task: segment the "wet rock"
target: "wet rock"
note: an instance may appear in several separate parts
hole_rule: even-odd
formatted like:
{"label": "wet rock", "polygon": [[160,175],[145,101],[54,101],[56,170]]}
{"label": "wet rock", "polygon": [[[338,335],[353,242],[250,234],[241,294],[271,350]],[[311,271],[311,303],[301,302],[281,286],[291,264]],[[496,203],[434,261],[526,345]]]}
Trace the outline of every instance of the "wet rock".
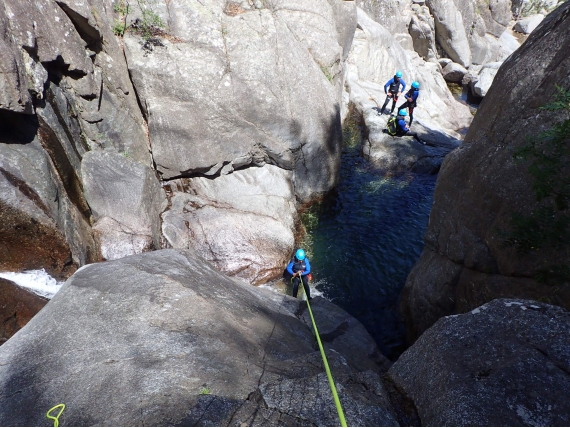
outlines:
{"label": "wet rock", "polygon": [[0,278],[0,345],[9,339],[32,319],[47,303],[47,299],[43,298],[25,289],[6,279]]}

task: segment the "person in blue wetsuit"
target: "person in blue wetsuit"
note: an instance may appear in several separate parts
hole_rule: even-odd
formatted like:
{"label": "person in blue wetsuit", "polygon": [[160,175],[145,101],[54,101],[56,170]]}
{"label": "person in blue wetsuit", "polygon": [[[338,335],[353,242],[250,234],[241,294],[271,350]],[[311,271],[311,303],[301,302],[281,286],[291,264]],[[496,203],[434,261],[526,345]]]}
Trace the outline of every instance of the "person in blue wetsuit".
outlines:
{"label": "person in blue wetsuit", "polygon": [[383,106],[381,110],[380,109],[380,114],[383,114],[386,107],[391,98],[392,100],[392,106],[390,114],[392,114],[399,96],[406,88],[406,84],[402,78],[402,72],[398,70],[392,79],[391,79],[385,84],[384,89],[387,96]]}
{"label": "person in blue wetsuit", "polygon": [[412,88],[405,94],[406,102],[399,107],[399,110],[408,108],[410,119],[409,126],[411,127],[413,120],[413,111],[416,106],[417,108],[417,99],[419,95],[419,90],[420,86],[419,82],[415,81],[411,84]]}
{"label": "person in blue wetsuit", "polygon": [[409,127],[406,121],[407,112],[403,109],[398,111],[398,116],[396,117],[397,125],[397,131],[396,136],[410,136],[414,137],[417,141],[423,145],[427,144],[419,138],[417,133],[411,132]]}
{"label": "person in blue wetsuit", "polygon": [[308,282],[308,277],[311,271],[310,263],[303,249],[298,249],[293,257],[287,267],[287,272],[292,276],[293,288],[292,296],[296,298],[297,297],[299,284],[302,281],[305,292],[308,300],[311,300],[310,289]]}

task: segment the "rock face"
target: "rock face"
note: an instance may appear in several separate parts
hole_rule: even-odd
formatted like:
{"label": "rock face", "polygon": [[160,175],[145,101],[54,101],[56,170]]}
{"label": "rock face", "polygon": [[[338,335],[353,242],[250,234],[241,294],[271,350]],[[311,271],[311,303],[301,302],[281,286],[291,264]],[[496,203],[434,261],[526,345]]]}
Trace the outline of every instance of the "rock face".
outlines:
{"label": "rock face", "polygon": [[[435,190],[435,198],[425,239],[426,247],[408,278],[401,298],[410,340],[414,340],[440,317],[470,310],[497,297],[514,297],[539,299],[570,308],[570,289],[567,282],[554,287],[538,280],[543,272],[550,272],[554,265],[569,265],[570,261],[563,245],[542,243],[525,253],[507,243],[507,235],[516,232],[513,214],[520,217],[531,216],[552,201],[552,197],[538,202],[529,171],[529,162],[515,161],[513,153],[528,143],[528,137],[536,136],[568,118],[566,110],[548,111],[541,108],[555,99],[558,93],[556,86],[570,88],[570,60],[567,54],[570,50],[570,3],[566,3],[550,14],[498,71],[494,83],[478,111],[462,146],[445,158]],[[563,177],[569,177],[563,169]]]}
{"label": "rock face", "polygon": [[[221,275],[204,260],[190,252],[163,250],[84,267],[69,279],[47,306],[20,331],[0,348],[0,422],[4,425],[45,425],[45,410],[62,401],[67,406],[60,420],[61,425],[155,425],[212,426],[338,425],[338,419],[313,335],[307,323],[307,305],[296,299],[253,287]],[[394,426],[398,423],[379,375],[386,371],[387,361],[380,356],[369,335],[347,314],[323,299],[315,298],[312,303],[348,422],[352,426]]]}
{"label": "rock face", "polygon": [[0,278],[0,345],[9,339],[32,319],[47,303],[47,299],[41,297],[5,279]]}
{"label": "rock face", "polygon": [[115,152],[97,150],[86,153],[82,161],[82,180],[84,184],[86,198],[92,211],[95,222],[93,228],[98,239],[103,259],[112,260],[129,255],[161,248],[161,233],[160,214],[166,207],[166,197],[154,172],[151,168]]}
{"label": "rock face", "polygon": [[436,38],[443,49],[450,58],[464,67],[468,67],[472,64],[484,64],[488,62],[504,60],[517,47],[507,47],[506,43],[500,39],[510,23],[512,16],[510,1],[496,0],[487,1],[483,0],[427,0],[426,3],[434,17]]}
{"label": "rock face", "polygon": [[297,219],[294,191],[291,184],[292,172],[270,165],[258,168],[250,168],[222,176],[214,180],[206,178],[181,179],[172,194],[170,209],[163,214],[163,234],[173,248],[195,248],[201,256],[212,263],[225,273],[255,283],[262,283],[281,275],[294,246],[294,229]]}
{"label": "rock face", "polygon": [[423,426],[567,426],[570,422],[570,404],[566,398],[570,390],[570,343],[567,332],[570,328],[570,314],[562,308],[532,301],[515,299],[497,299],[474,310],[467,314],[442,318],[421,336],[419,340],[401,356],[388,372],[388,376],[402,393],[410,399],[416,407]]}
{"label": "rock face", "polygon": [[300,200],[307,201],[333,187],[338,174],[340,147],[340,114],[335,78],[340,75],[345,45],[349,47],[353,32],[337,30],[344,22],[333,5],[342,2],[281,1],[274,5],[245,8],[237,4],[229,11],[226,0],[215,0],[207,8],[196,9],[191,2],[169,2],[164,21],[169,23],[170,38],[157,39],[153,45],[144,45],[140,36],[126,35],[125,43],[129,68],[148,121],[154,160],[163,179],[199,174],[210,176],[229,173],[238,168],[269,163],[294,172],[294,190]]}
{"label": "rock face", "polygon": [[81,159],[86,152],[95,148],[105,148],[126,153],[133,159],[145,165],[151,164],[144,122],[128,73],[123,53],[112,30],[113,10],[104,1],[92,0],[88,3],[68,0],[55,1],[49,0],[34,1],[6,0],[0,6],[0,50],[2,57],[0,80],[0,122],[2,126],[0,141],[1,189],[0,208],[0,267],[10,270],[43,268],[56,277],[67,277],[77,267],[100,259],[100,250],[94,239],[90,224],[92,220],[90,209],[85,200],[81,178]]}

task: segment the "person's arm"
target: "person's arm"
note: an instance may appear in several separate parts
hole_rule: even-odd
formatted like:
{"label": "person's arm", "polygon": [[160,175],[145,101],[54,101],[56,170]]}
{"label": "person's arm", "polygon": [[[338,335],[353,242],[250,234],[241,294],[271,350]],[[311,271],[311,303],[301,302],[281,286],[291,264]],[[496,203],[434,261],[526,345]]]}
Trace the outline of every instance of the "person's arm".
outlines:
{"label": "person's arm", "polygon": [[305,260],[306,268],[302,275],[306,275],[310,273],[311,271],[310,263],[308,258],[306,256]]}
{"label": "person's arm", "polygon": [[294,273],[292,269],[293,267],[293,262],[290,262],[287,267],[287,270],[289,274],[294,275]]}
{"label": "person's arm", "polygon": [[401,92],[403,93],[406,87],[406,84],[404,80],[402,79],[400,79],[400,82],[402,86]]}
{"label": "person's arm", "polygon": [[415,102],[417,99],[419,95],[419,91],[414,91],[414,93],[412,95],[412,102]]}
{"label": "person's arm", "polygon": [[386,95],[387,93],[387,89],[393,82],[393,78],[391,79],[386,83],[384,87],[385,93]]}

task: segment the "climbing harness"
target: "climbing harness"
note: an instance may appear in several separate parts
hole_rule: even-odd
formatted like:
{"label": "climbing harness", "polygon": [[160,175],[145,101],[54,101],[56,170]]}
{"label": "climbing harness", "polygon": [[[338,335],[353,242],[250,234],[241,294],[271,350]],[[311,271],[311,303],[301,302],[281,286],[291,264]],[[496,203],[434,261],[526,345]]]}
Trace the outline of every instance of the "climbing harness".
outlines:
{"label": "climbing harness", "polygon": [[[53,407],[47,412],[46,417],[49,419],[53,419],[54,421],[54,427],[59,427],[59,418],[63,412],[65,408],[65,404],[61,403]],[[51,412],[57,409],[57,408],[61,408],[60,412],[55,417],[50,415]]]}
{"label": "climbing harness", "polygon": [[[310,304],[309,299],[306,300],[310,316],[312,321],[313,327],[320,351],[331,390],[338,415],[342,427],[347,427],[347,425],[342,406],[339,399],[334,381],[329,367],[328,362],[320,337]],[[300,278],[301,283],[303,283],[302,279]],[[293,278],[291,278],[292,283]]]}

